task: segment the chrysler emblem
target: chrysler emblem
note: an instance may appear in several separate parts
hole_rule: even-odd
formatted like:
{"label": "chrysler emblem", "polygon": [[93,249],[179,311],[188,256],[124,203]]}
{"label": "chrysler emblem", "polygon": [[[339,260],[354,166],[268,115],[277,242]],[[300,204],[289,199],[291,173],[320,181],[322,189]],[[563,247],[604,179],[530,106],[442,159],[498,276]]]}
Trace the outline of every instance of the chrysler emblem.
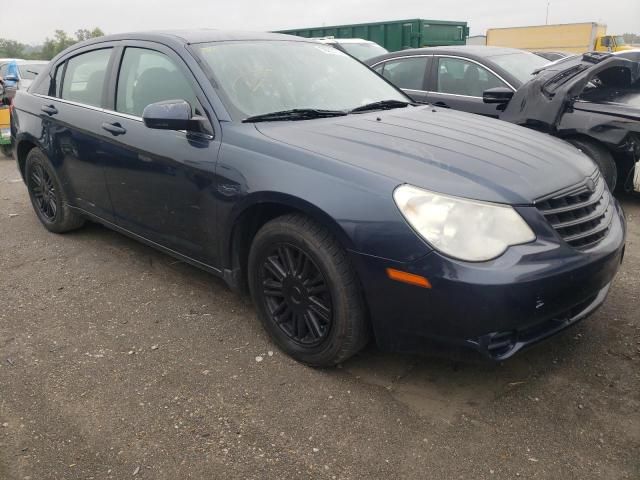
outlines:
{"label": "chrysler emblem", "polygon": [[591,191],[591,193],[595,192],[596,185],[593,179],[589,178],[586,183],[586,186],[590,193]]}

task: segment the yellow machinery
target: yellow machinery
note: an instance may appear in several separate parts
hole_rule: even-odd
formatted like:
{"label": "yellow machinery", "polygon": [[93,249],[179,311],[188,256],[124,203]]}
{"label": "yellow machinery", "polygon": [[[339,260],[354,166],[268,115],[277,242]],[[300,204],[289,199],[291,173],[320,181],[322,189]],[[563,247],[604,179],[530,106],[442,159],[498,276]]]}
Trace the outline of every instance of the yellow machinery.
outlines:
{"label": "yellow machinery", "polygon": [[10,121],[10,106],[1,105],[0,108],[0,149],[4,155],[9,156],[11,155],[11,144]]}
{"label": "yellow machinery", "polygon": [[553,51],[579,54],[589,51],[619,51],[631,49],[630,45],[626,45],[622,36],[606,35],[606,25],[590,22],[583,23],[562,24],[490,29],[487,32],[486,44],[492,46],[512,47],[532,51]]}

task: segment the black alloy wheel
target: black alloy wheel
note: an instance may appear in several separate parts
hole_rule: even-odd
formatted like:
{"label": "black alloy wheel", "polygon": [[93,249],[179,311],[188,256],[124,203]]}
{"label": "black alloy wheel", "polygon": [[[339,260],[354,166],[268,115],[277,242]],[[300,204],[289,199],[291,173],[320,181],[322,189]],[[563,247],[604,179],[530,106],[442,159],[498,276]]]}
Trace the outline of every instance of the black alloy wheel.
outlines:
{"label": "black alloy wheel", "polygon": [[35,164],[31,170],[29,178],[29,187],[35,201],[35,205],[38,209],[42,216],[46,218],[49,222],[54,222],[58,211],[59,204],[54,183],[48,172],[39,164]]}
{"label": "black alloy wheel", "polygon": [[264,260],[262,276],[262,292],[265,298],[268,312],[273,322],[293,341],[303,346],[314,346],[322,342],[330,332],[333,320],[332,299],[325,279],[320,270],[307,253],[294,245],[284,243],[276,245]]}
{"label": "black alloy wheel", "polygon": [[57,176],[56,171],[45,152],[37,148],[32,148],[27,154],[23,174],[33,208],[42,225],[48,230],[55,233],[64,233],[79,228],[85,223],[85,219],[72,209],[68,202],[66,194]]}
{"label": "black alloy wheel", "polygon": [[253,239],[247,264],[248,283],[259,319],[277,346],[296,360],[307,365],[318,367],[334,366],[355,354],[365,346],[369,338],[369,328],[366,307],[359,280],[346,251],[328,229],[302,214],[292,213],[270,220],[261,227]]}

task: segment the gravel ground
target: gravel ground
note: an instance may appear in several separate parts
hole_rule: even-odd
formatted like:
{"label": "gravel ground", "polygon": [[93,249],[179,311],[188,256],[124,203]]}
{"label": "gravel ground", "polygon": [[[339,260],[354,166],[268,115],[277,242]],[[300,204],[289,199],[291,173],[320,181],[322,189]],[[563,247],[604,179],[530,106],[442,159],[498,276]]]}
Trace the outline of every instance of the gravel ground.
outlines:
{"label": "gravel ground", "polygon": [[64,236],[48,233],[38,224],[13,160],[0,161],[0,479],[119,479],[128,478],[179,479],[241,478],[246,479],[467,478],[639,479],[640,467],[640,199],[624,198],[629,228],[626,258],[606,303],[592,318],[504,364],[475,364],[383,353],[372,347],[335,370],[314,370],[296,363],[278,351],[261,330],[249,301],[232,294],[221,281],[96,224]]}

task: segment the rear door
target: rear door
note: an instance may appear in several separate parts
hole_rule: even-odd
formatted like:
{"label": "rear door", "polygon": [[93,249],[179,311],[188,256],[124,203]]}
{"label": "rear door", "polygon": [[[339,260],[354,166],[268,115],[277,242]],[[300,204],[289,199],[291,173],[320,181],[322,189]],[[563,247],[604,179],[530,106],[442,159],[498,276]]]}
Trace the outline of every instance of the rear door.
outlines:
{"label": "rear door", "polygon": [[72,205],[108,221],[112,221],[112,208],[106,185],[103,167],[105,158],[104,152],[101,147],[102,125],[106,117],[102,107],[104,103],[106,79],[111,66],[114,44],[104,43],[78,51],[58,62],[53,71],[54,80],[50,84],[48,94],[33,94],[40,102],[40,115],[43,127],[43,142],[46,146],[50,158],[59,173],[69,200]]}
{"label": "rear door", "polygon": [[372,67],[372,68],[396,86],[400,88],[417,103],[426,103],[428,100],[426,86],[426,78],[431,56],[422,55],[416,56],[399,57],[387,60]]}
{"label": "rear door", "polygon": [[[118,60],[111,86],[111,96],[102,131],[106,158],[106,177],[113,204],[116,224],[157,244],[210,265],[217,265],[215,168],[220,142],[219,128],[205,97],[192,74],[177,54],[167,47],[151,42],[128,42]],[[144,124],[142,118],[144,108],[151,103],[182,98],[192,105],[192,113],[209,119],[210,135],[196,135],[181,131],[149,129]]]}
{"label": "rear door", "polygon": [[510,88],[499,76],[484,66],[477,62],[459,57],[447,56],[434,56],[428,80],[429,90],[427,100],[434,105],[497,118],[501,112],[498,109],[496,104],[485,104],[482,98],[483,92],[489,88],[500,87]]}

